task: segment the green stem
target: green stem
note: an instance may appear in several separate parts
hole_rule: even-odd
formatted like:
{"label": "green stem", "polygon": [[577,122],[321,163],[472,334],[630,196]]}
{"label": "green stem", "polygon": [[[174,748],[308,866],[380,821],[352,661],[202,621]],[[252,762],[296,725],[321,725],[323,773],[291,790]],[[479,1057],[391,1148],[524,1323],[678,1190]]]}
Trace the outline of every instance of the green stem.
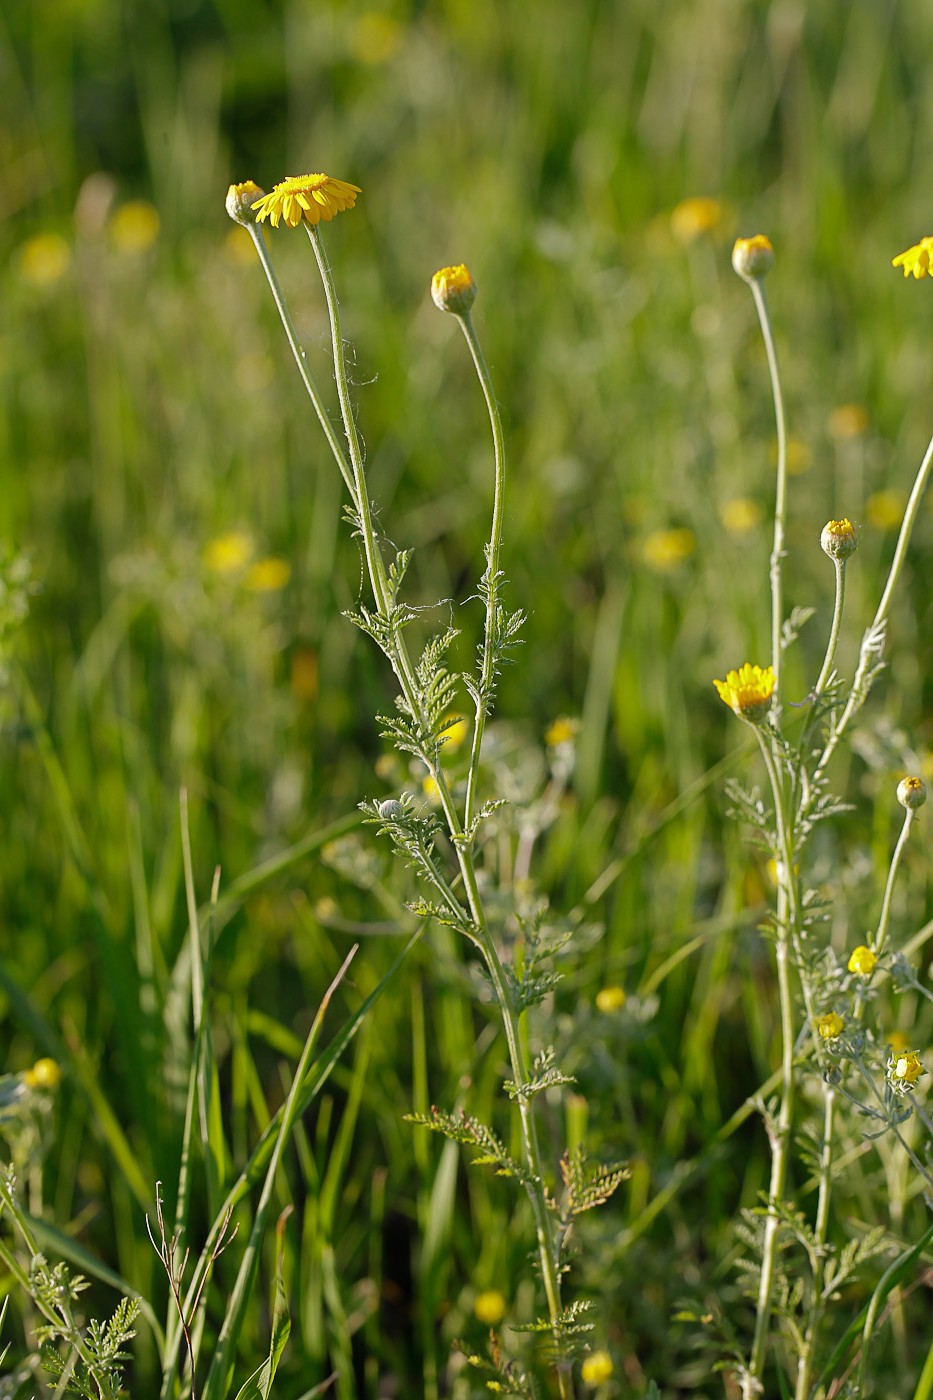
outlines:
{"label": "green stem", "polygon": [[499,638],[499,611],[498,592],[500,580],[499,560],[501,545],[504,487],[504,442],[500,415],[493,391],[491,377],[469,311],[459,318],[484,395],[490,420],[494,449],[494,494],[490,537],[486,550],[486,571],[483,578],[486,600],[486,613],[481,671],[475,705],[475,718],[464,811],[464,826],[469,829],[475,809],[479,766],[485,724],[490,710],[495,676],[496,651]]}
{"label": "green stem", "polygon": [[891,902],[896,875],[916,812],[908,807],[905,811],[904,821],[893,854],[887,878],[877,932],[874,940],[870,940],[873,950],[880,956],[884,950],[890,915]]}
{"label": "green stem", "polygon": [[813,1261],[813,1303],[804,1341],[804,1350],[799,1358],[795,1400],[808,1400],[812,1383],[812,1372],[818,1331],[825,1305],[822,1297],[825,1269],[824,1254],[828,1231],[829,1211],[832,1181],[833,1141],[836,1092],[830,1084],[824,1084],[824,1129],[819,1174],[819,1191],[816,1219],[814,1229],[815,1251]]}
{"label": "green stem", "polygon": [[772,1160],[754,1333],[749,1365],[744,1381],[744,1400],[761,1393],[761,1381],[769,1338],[779,1222],[777,1207],[785,1195],[789,1143],[793,1121],[795,1101],[794,1057],[795,1035],[790,960],[791,935],[797,926],[797,902],[791,832],[785,808],[785,797],[777,765],[761,728],[755,729],[771,786],[774,803],[780,859],[778,863],[778,897],[776,915],[776,960],[782,1039],[781,1100],[777,1119],[770,1132]]}
{"label": "green stem", "polygon": [[267,249],[261,229],[258,225],[250,224],[248,230],[256,248],[287,338],[304,385],[351,497],[355,500],[353,477],[338,437],[329,418],[317,387],[308,367],[305,353],[298,340],[296,331]]}
{"label": "green stem", "polygon": [[831,675],[840,633],[845,598],[846,568],[847,559],[835,559],[835,599],[833,617],[825,656],[819,677],[814,688],[814,696],[820,696]]}
{"label": "green stem", "polygon": [[864,699],[864,684],[867,673],[877,661],[883,648],[883,635],[879,643],[878,632],[886,623],[892,596],[900,576],[924,491],[933,465],[933,437],[931,439],[917,473],[908,502],[888,576],[872,625],[866,632],[861,645],[858,665],[847,703],[827,742],[816,769],[817,775],[824,769],[853,716]]}
{"label": "green stem", "polygon": [[[309,226],[307,230],[323,283],[331,327],[335,378],[350,458],[354,495],[372,590],[378,611],[388,618],[390,605],[385,567],[374,528],[361,448],[350,395],[336,293],[329,262],[318,229]],[[469,842],[462,839],[464,829],[453,801],[449,783],[438,761],[429,764],[451,836],[477,941],[482,952],[498,1002],[515,1085],[527,1084],[528,1074],[519,1033],[519,1019],[514,1010],[505,971],[488,924]],[[542,1279],[555,1340],[559,1343],[561,1307],[559,1274],[553,1246],[553,1222],[548,1206],[535,1120],[531,1103],[519,1101],[523,1154],[529,1178],[528,1191],[533,1210]],[[496,559],[487,561],[487,579],[496,574],[501,526],[502,463],[501,430],[479,345],[467,335],[490,408],[496,447],[496,494],[493,535]],[[424,733],[425,727],[416,674],[403,637],[395,633],[390,658],[406,703]],[[572,1392],[568,1367],[558,1360],[556,1364],[560,1400],[571,1400]]]}
{"label": "green stem", "polygon": [[751,280],[750,285],[759,319],[767,357],[775,412],[777,445],[777,474],[773,547],[770,559],[770,575],[772,602],[771,649],[775,683],[773,710],[779,713],[780,701],[781,644],[783,611],[782,567],[784,551],[787,499],[787,460],[785,415],[778,363],[767,300],[763,284],[760,280]]}

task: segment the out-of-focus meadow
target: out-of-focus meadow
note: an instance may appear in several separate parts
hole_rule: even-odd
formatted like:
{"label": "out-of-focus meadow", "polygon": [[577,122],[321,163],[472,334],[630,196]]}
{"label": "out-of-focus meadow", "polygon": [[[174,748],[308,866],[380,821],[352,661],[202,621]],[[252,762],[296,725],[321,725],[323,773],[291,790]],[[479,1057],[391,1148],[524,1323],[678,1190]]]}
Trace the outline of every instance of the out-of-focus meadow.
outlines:
{"label": "out-of-focus meadow", "polygon": [[[596,1339],[616,1356],[618,1394],[723,1395],[695,1330],[672,1320],[682,1302],[718,1301],[742,1323],[733,1218],[768,1186],[761,1121],[729,1122],[776,1065],[771,960],[756,928],[772,895],[765,861],[724,817],[723,784],[747,743],[710,684],[730,666],[767,659],[774,423],[753,306],[728,262],[734,235],[767,232],[778,256],[768,284],[792,432],[787,601],[817,609],[789,663],[785,694],[803,698],[819,666],[831,609],[832,572],[817,543],[826,519],[846,515],[861,527],[839,665],[849,673],[878,596],[931,418],[928,283],[905,282],[890,261],[931,227],[933,11],[923,5],[796,3],[443,0],[377,9],[348,1],[13,2],[0,17],[1,539],[32,556],[30,615],[11,640],[0,736],[3,1067],[51,1056],[64,1068],[41,1169],[44,1213],[149,1297],[166,1292],[143,1222],[158,1181],[177,1181],[188,1035],[181,951],[187,932],[178,789],[187,788],[196,890],[204,902],[219,863],[222,906],[209,990],[228,1172],[266,1124],[322,995],[355,938],[362,946],[330,1013],[337,1024],[383,976],[412,928],[408,878],[359,820],[358,800],[420,790],[422,776],[386,754],[375,719],[393,695],[380,657],[341,615],[361,595],[360,551],[340,521],[342,484],[302,393],[249,237],[223,214],[227,184],[322,170],[363,187],[356,210],[327,227],[374,493],[388,538],[417,550],[407,589],[413,602],[453,599],[464,660],[481,635],[476,589],[491,500],[491,453],[482,401],[460,340],[426,294],[436,267],[466,261],[480,286],[476,315],[505,421],[509,462],[504,561],[512,603],[530,614],[517,662],[503,678],[494,742],[517,795],[543,783],[547,729],[560,715],[580,719],[572,787],[535,853],[533,878],[580,929],[540,1037],[562,1044],[578,1080],[562,1130],[632,1164],[632,1178],[585,1232],[589,1263],[576,1283],[598,1302]],[[288,1249],[295,1318],[280,1393],[295,1398],[338,1369],[337,1396],[472,1394],[450,1359],[452,1339],[483,1345],[476,1296],[501,1293],[506,1321],[530,1316],[527,1218],[510,1187],[402,1120],[434,1103],[497,1115],[504,1055],[463,949],[449,932],[429,931],[364,1023],[281,1175],[278,1201],[299,1207]],[[855,808],[817,846],[839,940],[859,931],[897,831],[892,785],[908,766],[929,773],[932,520],[924,509],[856,754],[835,769]],[[924,1214],[897,1161],[859,1147],[855,1128],[838,1228],[891,1223],[916,1237]],[[268,233],[299,330],[322,385],[330,373],[325,310],[305,238],[287,228]],[[882,1345],[893,1374],[913,1376],[927,1348],[928,1292],[907,1300]],[[915,929],[929,908],[929,841],[911,847],[895,917]],[[890,1021],[926,1049],[932,1025],[908,996],[890,999]],[[154,1347],[141,1326],[129,1390],[153,1394]],[[265,1352],[269,1320],[257,1307],[244,1340],[243,1377]],[[598,991],[623,987],[622,1010],[599,1011]],[[230,1282],[221,1259],[212,1285],[219,1301]]]}

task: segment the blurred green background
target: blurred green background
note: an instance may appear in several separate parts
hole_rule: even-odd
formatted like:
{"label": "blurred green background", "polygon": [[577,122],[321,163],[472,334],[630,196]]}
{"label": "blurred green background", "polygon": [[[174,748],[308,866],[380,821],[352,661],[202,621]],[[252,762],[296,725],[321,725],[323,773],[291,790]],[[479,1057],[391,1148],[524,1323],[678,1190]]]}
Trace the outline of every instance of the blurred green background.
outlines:
{"label": "blurred green background", "polygon": [[[752,300],[728,264],[734,235],[768,232],[778,255],[769,283],[792,436],[787,601],[817,608],[789,667],[788,689],[803,698],[820,662],[831,609],[831,572],[817,545],[826,518],[848,514],[862,530],[840,663],[848,672],[878,597],[908,489],[930,433],[929,285],[903,281],[890,259],[930,230],[933,12],[920,4],[653,0],[365,4],[263,0],[15,0],[0,14],[1,538],[33,558],[30,617],[12,641],[0,746],[3,1027],[8,1070],[54,1055],[71,1084],[49,1128],[43,1187],[47,1213],[146,1293],[165,1292],[142,1222],[156,1180],[176,1177],[186,1030],[177,959],[186,931],[177,792],[187,788],[199,898],[221,865],[221,890],[302,841],[276,879],[261,878],[218,936],[211,1006],[231,1159],[238,1162],[282,1094],[283,1068],[354,936],[363,936],[342,1014],[380,979],[401,944],[409,886],[367,830],[323,847],[316,834],[352,822],[359,799],[418,789],[422,776],[386,759],[373,715],[393,702],[382,660],[340,615],[361,596],[360,555],[340,522],[341,483],[301,390],[249,239],[223,213],[227,184],[322,170],[363,187],[357,209],[327,227],[374,493],[387,537],[415,549],[411,601],[453,600],[466,665],[482,621],[474,593],[491,506],[491,451],[481,397],[460,338],[426,295],[435,268],[465,260],[479,284],[476,318],[505,419],[510,464],[504,553],[512,604],[529,610],[524,647],[500,688],[499,777],[522,800],[543,789],[547,727],[561,714],[581,719],[573,783],[535,853],[534,878],[579,930],[567,977],[535,1034],[564,1046],[579,1078],[569,1126],[549,1104],[555,1151],[586,1122],[597,1155],[631,1159],[634,1180],[592,1226],[580,1284],[600,1301],[596,1339],[614,1352],[623,1395],[656,1378],[665,1396],[724,1394],[695,1335],[670,1320],[680,1300],[720,1298],[742,1328],[731,1219],[765,1184],[765,1135],[754,1117],[717,1147],[714,1135],[775,1066],[770,958],[755,929],[770,895],[766,867],[723,818],[723,760],[742,744],[709,680],[766,653],[775,430]],[[482,1345],[475,1293],[500,1290],[514,1320],[531,1316],[526,1217],[506,1184],[471,1172],[401,1119],[433,1102],[498,1115],[503,1053],[463,949],[430,932],[367,1024],[281,1186],[302,1207],[291,1247],[296,1319],[282,1394],[296,1397],[347,1358],[338,1395],[472,1393],[449,1353],[455,1335]],[[814,847],[815,880],[838,895],[831,932],[844,946],[850,909],[874,907],[896,827],[895,777],[928,760],[931,519],[924,510],[892,621],[888,660],[850,766],[836,769],[856,808]],[[858,1153],[837,1223],[889,1222],[914,1235],[923,1210],[892,1162]],[[285,227],[267,237],[320,383],[329,376],[325,309],[305,238]],[[912,932],[929,906],[928,862],[914,843],[896,917]],[[908,1305],[885,1344],[904,1377],[918,1369]],[[889,1012],[923,1048],[931,1028],[905,996]],[[152,1344],[140,1337],[132,1394],[151,1393]],[[644,1212],[688,1162],[698,1167],[662,1213]],[[629,1003],[612,1017],[593,1009],[602,986],[624,986]],[[261,1357],[269,1325],[258,1313],[250,1342]]]}

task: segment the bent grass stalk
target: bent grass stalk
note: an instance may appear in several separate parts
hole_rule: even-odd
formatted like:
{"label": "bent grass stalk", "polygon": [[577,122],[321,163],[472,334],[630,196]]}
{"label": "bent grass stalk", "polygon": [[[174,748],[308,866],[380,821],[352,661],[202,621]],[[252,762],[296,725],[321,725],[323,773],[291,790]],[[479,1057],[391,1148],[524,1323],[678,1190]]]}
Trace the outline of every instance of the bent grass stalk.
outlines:
{"label": "bent grass stalk", "polygon": [[[470,835],[476,812],[476,787],[484,726],[491,707],[497,644],[500,640],[501,607],[499,597],[504,461],[502,430],[488,372],[476,332],[468,313],[458,315],[487,404],[493,437],[495,465],[492,523],[482,584],[486,605],[482,663],[474,695],[476,716],[463,821],[458,814],[446,775],[436,757],[428,764],[450,834],[472,922],[471,934],[486,964],[499,1009],[515,1086],[528,1084],[528,1069],[522,1039],[521,1017],[514,1008],[506,974],[484,908],[473,857]],[[331,330],[335,378],[350,464],[331,430],[326,437],[350,492],[362,540],[372,595],[380,618],[391,625],[394,602],[390,597],[387,571],[373,522],[363,457],[350,394],[336,292],[327,255],[317,227],[305,225],[323,284]],[[526,1187],[534,1218],[538,1259],[550,1322],[559,1351],[562,1307],[553,1217],[549,1207],[533,1104],[527,1095],[518,1095],[522,1148],[527,1175]],[[326,424],[326,414],[297,338],[260,232],[251,223],[247,224],[263,263],[301,377],[320,421]],[[387,653],[410,713],[425,722],[416,673],[402,631],[393,627]],[[558,1357],[556,1369],[560,1400],[571,1400],[572,1388],[567,1364]],[[459,902],[449,887],[447,893],[454,910],[460,910]]]}

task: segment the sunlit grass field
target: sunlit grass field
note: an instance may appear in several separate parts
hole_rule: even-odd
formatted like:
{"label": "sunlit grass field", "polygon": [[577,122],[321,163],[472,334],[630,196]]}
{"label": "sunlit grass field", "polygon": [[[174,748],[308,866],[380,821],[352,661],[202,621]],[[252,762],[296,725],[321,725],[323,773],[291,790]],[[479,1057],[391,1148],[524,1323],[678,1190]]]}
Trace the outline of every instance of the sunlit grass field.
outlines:
{"label": "sunlit grass field", "polygon": [[[434,926],[395,964],[414,931],[411,878],[361,819],[358,802],[422,789],[424,772],[386,748],[377,720],[394,694],[380,657],[342,616],[362,595],[360,548],[341,521],[342,485],[296,375],[248,236],[223,213],[228,183],[323,169],[363,187],[356,210],[327,228],[373,492],[386,537],[416,551],[406,589],[461,629],[454,661],[467,666],[483,630],[475,594],[490,510],[491,454],[482,399],[462,349],[427,294],[436,267],[467,261],[480,288],[475,313],[505,423],[508,468],[503,564],[511,603],[530,615],[490,732],[503,792],[518,801],[545,788],[551,725],[578,720],[574,774],[530,858],[535,885],[575,931],[556,993],[535,1015],[534,1040],[559,1046],[574,1092],[538,1104],[552,1171],[566,1139],[630,1164],[631,1178],[582,1228],[572,1291],[596,1300],[594,1343],[614,1358],[603,1395],[733,1396],[719,1339],[678,1314],[725,1314],[741,1337],[749,1327],[734,1220],[768,1188],[767,1136],[751,1101],[779,1064],[772,961],[758,927],[774,897],[767,861],[726,816],[725,779],[754,770],[753,747],[710,684],[742,660],[767,661],[775,445],[765,360],[750,301],[728,260],[735,235],[767,232],[777,253],[769,284],[791,432],[786,602],[817,609],[787,663],[787,695],[803,699],[819,665],[832,606],[832,572],[818,545],[825,520],[848,515],[860,529],[839,664],[849,674],[884,581],[908,492],[931,431],[929,283],[903,280],[890,259],[929,232],[932,15],[923,5],[768,2],[395,4],[166,0],[126,7],[101,0],[67,7],[15,4],[0,18],[1,540],[33,561],[28,617],[3,638],[0,995],[5,1073],[53,1058],[64,1076],[45,1116],[24,1203],[56,1230],[42,1245],[94,1278],[84,1310],[103,1317],[116,1303],[94,1260],[168,1314],[168,1285],[144,1227],[159,1183],[174,1206],[192,1048],[189,903],[207,910],[215,868],[221,869],[206,997],[213,1046],[211,1161],[192,1161],[191,1250],[285,1094],[316,1010],[354,941],[361,946],[324,1020],[323,1046],[378,992],[284,1156],[272,1208],[296,1207],[283,1235],[293,1329],[272,1394],[298,1400],[329,1379],[338,1399],[484,1394],[452,1343],[483,1349],[490,1329],[534,1316],[528,1211],[514,1188],[404,1117],[462,1105],[515,1138],[502,1094],[506,1051],[468,946]],[[924,506],[890,624],[887,665],[833,780],[853,806],[810,850],[841,948],[874,920],[899,816],[890,793],[907,770],[933,777],[930,658],[933,516]],[[849,1115],[832,1229],[842,1238],[882,1224],[903,1242],[921,1237],[930,1214],[902,1159],[864,1142]],[[915,1396],[930,1346],[930,1255],[878,1334],[876,1396]],[[299,331],[321,385],[331,382],[326,313],[305,240],[285,227],[270,235]],[[897,889],[894,917],[913,935],[931,914],[930,842],[922,820]],[[270,1228],[231,1395],[268,1352],[276,1232]],[[208,1331],[219,1326],[250,1225],[249,1206],[209,1285]],[[135,1400],[159,1395],[158,1347],[141,1319],[125,1386]],[[933,1019],[918,997],[889,996],[887,1021],[930,1055]],[[7,1370],[28,1350],[34,1316],[8,1276]],[[872,1281],[843,1293],[834,1342],[871,1295]],[[717,201],[704,229],[682,207],[701,196]],[[186,894],[181,790],[193,862]],[[601,1011],[597,994],[618,987],[626,1002]]]}

